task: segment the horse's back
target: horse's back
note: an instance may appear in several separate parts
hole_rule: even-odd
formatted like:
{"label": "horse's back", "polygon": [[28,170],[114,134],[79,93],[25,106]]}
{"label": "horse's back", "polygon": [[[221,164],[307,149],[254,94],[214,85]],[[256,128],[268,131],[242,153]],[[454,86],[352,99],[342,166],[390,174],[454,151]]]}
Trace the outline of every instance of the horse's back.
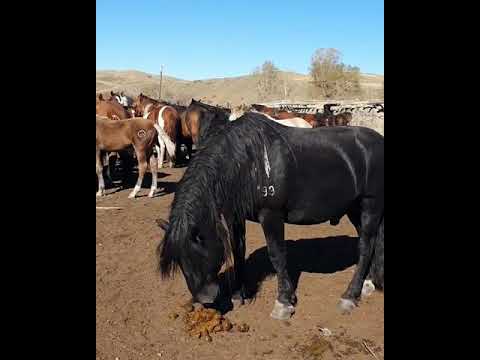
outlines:
{"label": "horse's back", "polygon": [[283,207],[286,214],[287,222],[295,224],[314,224],[324,222],[334,218],[339,218],[348,212],[359,198],[370,196],[383,198],[383,136],[371,129],[359,127],[323,127],[311,129],[305,129],[283,126],[252,113],[231,124],[231,132],[237,127],[251,128],[254,123],[269,143],[266,147],[264,172],[268,185],[263,195],[265,207]]}

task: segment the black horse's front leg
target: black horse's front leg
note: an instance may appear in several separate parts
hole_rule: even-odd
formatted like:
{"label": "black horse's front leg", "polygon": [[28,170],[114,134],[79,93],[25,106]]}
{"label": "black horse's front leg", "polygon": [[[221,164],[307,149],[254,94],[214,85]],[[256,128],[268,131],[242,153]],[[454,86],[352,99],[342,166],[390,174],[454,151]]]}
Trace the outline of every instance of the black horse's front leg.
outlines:
{"label": "black horse's front leg", "polygon": [[287,262],[286,245],[284,239],[284,220],[282,214],[268,209],[263,209],[259,215],[259,220],[262,226],[266,239],[269,256],[273,266],[277,273],[278,289],[278,297],[275,303],[271,316],[276,319],[283,320],[289,319],[294,312],[294,304],[296,300],[295,292],[287,270]]}

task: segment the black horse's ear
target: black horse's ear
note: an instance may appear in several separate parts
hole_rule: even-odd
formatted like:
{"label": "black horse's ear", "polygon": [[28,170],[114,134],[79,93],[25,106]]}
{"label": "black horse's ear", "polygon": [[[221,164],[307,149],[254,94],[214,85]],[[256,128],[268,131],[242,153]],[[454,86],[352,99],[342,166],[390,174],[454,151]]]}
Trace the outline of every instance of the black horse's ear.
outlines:
{"label": "black horse's ear", "polygon": [[157,224],[162,230],[167,231],[169,227],[169,225],[168,221],[167,221],[163,219],[159,218],[160,219],[156,219],[156,222]]}

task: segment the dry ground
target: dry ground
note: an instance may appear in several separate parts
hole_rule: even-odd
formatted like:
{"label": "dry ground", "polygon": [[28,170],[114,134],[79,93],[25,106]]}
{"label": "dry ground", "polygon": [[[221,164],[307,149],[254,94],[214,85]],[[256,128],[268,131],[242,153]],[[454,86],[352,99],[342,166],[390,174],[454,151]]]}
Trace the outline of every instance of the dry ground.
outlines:
{"label": "dry ground", "polygon": [[[247,333],[223,333],[215,335],[211,343],[187,337],[179,319],[173,320],[168,316],[177,306],[189,300],[189,294],[182,276],[177,276],[174,280],[162,281],[156,271],[155,249],[163,233],[156,225],[154,220],[159,217],[167,218],[177,182],[183,174],[183,169],[164,169],[159,186],[166,186],[166,192],[154,199],[143,197],[133,200],[127,198],[128,190],[116,192],[96,201],[98,206],[121,206],[124,210],[96,210],[96,359],[176,359],[180,360],[233,359],[356,359],[375,359],[366,349],[364,341],[380,360],[384,358],[384,295],[378,292],[363,301],[351,315],[340,315],[336,309],[336,303],[352,277],[356,254],[356,233],[345,217],[336,228],[327,224],[312,226],[286,226],[286,237],[289,241],[289,260],[297,265],[293,272],[298,278],[298,303],[294,317],[286,323],[269,318],[276,294],[276,277],[272,276],[263,281],[254,302],[231,311],[227,315],[232,321],[249,323],[251,330]],[[264,237],[259,224],[247,223],[247,244],[248,268],[252,278],[269,269]],[[334,334],[329,337],[322,337],[318,328],[328,328]],[[146,195],[149,191],[144,187],[140,195]]]}

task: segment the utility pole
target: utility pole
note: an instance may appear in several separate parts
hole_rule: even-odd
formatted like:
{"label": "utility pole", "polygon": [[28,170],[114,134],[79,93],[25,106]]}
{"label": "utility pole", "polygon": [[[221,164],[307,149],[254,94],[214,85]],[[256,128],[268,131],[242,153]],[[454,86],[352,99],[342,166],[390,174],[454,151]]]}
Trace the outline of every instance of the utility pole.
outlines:
{"label": "utility pole", "polygon": [[164,66],[162,65],[161,64],[160,80],[159,98],[159,101],[161,101],[162,89],[162,84],[163,74],[163,70]]}

